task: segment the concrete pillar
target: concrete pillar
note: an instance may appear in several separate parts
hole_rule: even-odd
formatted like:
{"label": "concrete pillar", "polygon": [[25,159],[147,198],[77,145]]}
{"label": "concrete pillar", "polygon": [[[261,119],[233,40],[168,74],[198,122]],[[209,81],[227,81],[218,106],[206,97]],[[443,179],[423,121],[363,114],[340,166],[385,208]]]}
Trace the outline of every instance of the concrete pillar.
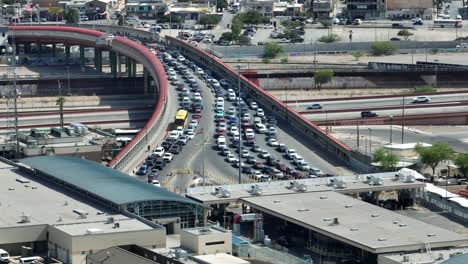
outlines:
{"label": "concrete pillar", "polygon": [[70,45],[65,45],[65,58],[66,64],[69,64],[70,62]]}
{"label": "concrete pillar", "polygon": [[26,43],[25,46],[25,54],[29,54],[31,51],[31,43]]}
{"label": "concrete pillar", "polygon": [[116,58],[116,54],[115,52],[109,51],[109,61],[111,69],[111,72],[114,78],[118,77],[117,76],[117,71]]}
{"label": "concrete pillar", "polygon": [[42,43],[36,43],[36,44],[38,48],[38,57],[42,57],[43,50],[42,47]]}
{"label": "concrete pillar", "polygon": [[146,96],[149,92],[148,72],[145,67],[143,71],[144,81],[144,93]]}
{"label": "concrete pillar", "polygon": [[102,71],[102,50],[98,48],[95,48],[95,64],[96,72],[101,73]]}
{"label": "concrete pillar", "polygon": [[81,46],[80,46],[79,50],[80,54],[80,65],[83,67],[85,64],[85,48]]}
{"label": "concrete pillar", "polygon": [[116,57],[117,71],[117,76],[120,77],[121,77],[121,55],[119,54],[118,53]]}
{"label": "concrete pillar", "polygon": [[131,71],[130,64],[131,66],[130,59],[131,58],[127,57],[125,58],[126,68],[126,72],[129,78],[130,76],[131,78]]}
{"label": "concrete pillar", "polygon": [[52,44],[52,57],[56,57],[56,44]]}
{"label": "concrete pillar", "polygon": [[135,60],[132,60],[132,64],[133,64],[132,66],[133,70],[132,75],[133,73],[132,77],[135,78],[136,78],[137,66],[137,64]]}

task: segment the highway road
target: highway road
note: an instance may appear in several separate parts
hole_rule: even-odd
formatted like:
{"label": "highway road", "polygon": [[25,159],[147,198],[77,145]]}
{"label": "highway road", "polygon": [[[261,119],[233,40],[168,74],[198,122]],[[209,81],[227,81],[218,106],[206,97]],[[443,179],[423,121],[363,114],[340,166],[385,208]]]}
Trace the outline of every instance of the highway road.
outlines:
{"label": "highway road", "polygon": [[[64,114],[64,123],[79,122],[77,123],[84,122],[82,123],[92,122],[96,124],[112,121],[132,122],[138,120],[147,120],[151,115],[154,109],[147,108],[149,109],[128,110],[123,109],[114,111],[102,111],[96,110],[93,112]],[[60,118],[59,113],[50,113],[48,114],[41,114],[30,116],[22,116],[18,119],[20,127],[29,127],[49,125],[52,126],[57,126],[60,122]],[[0,121],[0,129],[4,129],[12,126],[13,118],[9,119],[2,114]]]}
{"label": "highway road", "polygon": [[[307,110],[307,107],[315,103],[321,104],[323,108],[318,110],[311,110],[314,111],[320,112],[336,110],[361,109],[366,110],[375,107],[380,107],[403,106],[403,95],[399,97],[384,98],[374,99],[355,99],[347,100],[325,101],[318,100],[310,102],[291,102],[287,105],[299,112]],[[447,103],[449,102],[454,103],[468,100],[468,93],[458,93],[456,94],[451,94],[431,95],[431,105],[435,106],[439,103]],[[411,103],[416,96],[411,94],[405,94],[404,99],[405,105],[413,105]]]}
{"label": "highway road", "polygon": [[[332,113],[319,112],[311,114],[304,114],[304,116],[310,120],[315,121],[319,121],[328,120],[329,124],[333,126],[333,120],[357,119],[361,118],[361,110],[356,110],[356,111]],[[468,105],[460,106],[445,107],[441,107],[436,104],[435,103],[434,107],[424,108],[405,108],[405,115],[424,115],[445,113],[449,113],[464,112],[468,111]],[[403,113],[402,109],[394,109],[390,110],[384,110],[372,111],[377,113],[379,117],[387,117],[391,115],[396,116],[401,116]],[[372,118],[365,119],[369,122],[372,122]]]}

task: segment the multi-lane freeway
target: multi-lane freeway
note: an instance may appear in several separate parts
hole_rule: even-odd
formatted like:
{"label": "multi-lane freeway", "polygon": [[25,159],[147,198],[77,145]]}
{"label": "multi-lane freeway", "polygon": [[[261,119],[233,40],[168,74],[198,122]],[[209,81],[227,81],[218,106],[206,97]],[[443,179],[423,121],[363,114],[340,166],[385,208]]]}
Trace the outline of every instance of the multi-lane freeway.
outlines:
{"label": "multi-lane freeway", "polygon": [[[363,99],[355,98],[351,98],[340,100],[319,100],[303,102],[292,102],[288,103],[289,107],[299,112],[311,120],[317,121],[326,119],[333,120],[337,120],[361,118],[361,111],[372,111],[383,117],[394,116],[401,115],[404,107],[406,115],[445,113],[464,112],[468,111],[468,93],[455,93],[450,94],[430,95],[431,102],[414,104],[413,102],[415,95],[408,94],[397,96],[382,98],[369,98]],[[321,109],[310,109],[313,104],[320,104]]]}

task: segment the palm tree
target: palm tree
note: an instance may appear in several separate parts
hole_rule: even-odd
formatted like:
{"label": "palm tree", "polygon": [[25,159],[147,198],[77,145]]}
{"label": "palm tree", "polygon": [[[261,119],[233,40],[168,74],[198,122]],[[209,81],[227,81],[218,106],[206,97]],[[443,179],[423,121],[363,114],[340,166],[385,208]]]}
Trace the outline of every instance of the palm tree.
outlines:
{"label": "palm tree", "polygon": [[64,125],[63,112],[63,106],[66,100],[63,96],[59,96],[61,97],[58,97],[56,101],[56,105],[60,106],[59,107],[60,115],[60,126],[62,129]]}

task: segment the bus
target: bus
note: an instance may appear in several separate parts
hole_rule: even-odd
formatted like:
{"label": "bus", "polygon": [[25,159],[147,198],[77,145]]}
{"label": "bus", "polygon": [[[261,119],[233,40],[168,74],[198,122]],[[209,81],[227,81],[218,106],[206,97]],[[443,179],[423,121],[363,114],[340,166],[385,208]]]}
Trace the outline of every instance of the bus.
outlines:
{"label": "bus", "polygon": [[177,129],[177,127],[181,127],[185,128],[187,126],[188,116],[188,111],[184,110],[179,110],[176,115],[175,122],[174,124]]}
{"label": "bus", "polygon": [[112,129],[112,133],[116,138],[117,145],[122,148],[126,146],[140,131],[140,129]]}
{"label": "bus", "polygon": [[463,22],[461,20],[449,19],[435,19],[434,22],[434,27],[439,27],[443,28],[448,27],[446,28],[451,28],[455,27],[456,28],[460,28],[463,26]]}

